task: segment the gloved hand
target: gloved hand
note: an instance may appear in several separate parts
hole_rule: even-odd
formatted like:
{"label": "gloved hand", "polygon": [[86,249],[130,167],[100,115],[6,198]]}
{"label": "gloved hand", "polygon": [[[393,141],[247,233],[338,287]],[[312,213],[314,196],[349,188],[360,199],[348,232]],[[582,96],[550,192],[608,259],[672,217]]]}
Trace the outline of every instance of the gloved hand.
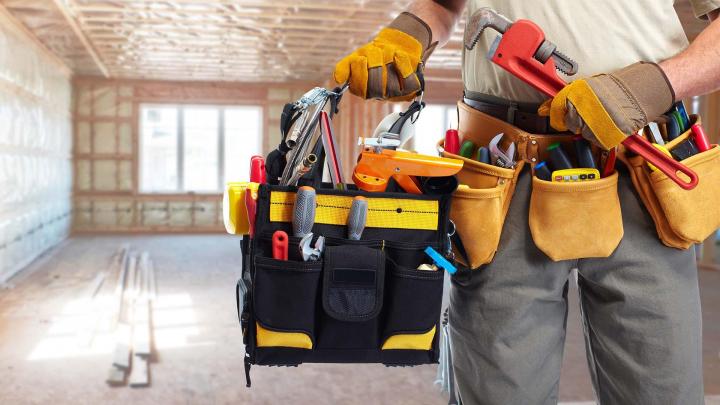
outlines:
{"label": "gloved hand", "polygon": [[566,86],[552,99],[545,102],[539,109],[538,114],[550,117],[550,125],[558,131],[569,131],[578,134],[606,150],[612,149],[624,141],[627,136],[631,135],[670,109],[674,103],[675,94],[669,81],[660,67],[655,63],[639,62],[610,74],[602,74],[574,81]]}
{"label": "gloved hand", "polygon": [[383,29],[371,42],[357,49],[337,63],[334,73],[334,79],[339,85],[349,81],[349,92],[363,98],[386,99],[396,101],[412,100],[424,85],[422,78],[422,63],[429,55],[436,44],[431,45],[432,33],[428,25],[413,14],[405,12],[397,17],[388,27]]}

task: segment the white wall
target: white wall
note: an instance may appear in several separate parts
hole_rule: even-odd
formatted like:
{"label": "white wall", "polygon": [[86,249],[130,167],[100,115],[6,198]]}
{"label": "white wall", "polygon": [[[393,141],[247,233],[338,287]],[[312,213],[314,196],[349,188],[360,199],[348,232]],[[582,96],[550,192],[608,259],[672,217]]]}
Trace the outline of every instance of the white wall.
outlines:
{"label": "white wall", "polygon": [[71,154],[72,143],[71,130],[71,87],[69,78],[38,49],[35,44],[0,13],[0,283],[6,280],[45,251],[63,240],[67,235],[70,228],[72,175]]}

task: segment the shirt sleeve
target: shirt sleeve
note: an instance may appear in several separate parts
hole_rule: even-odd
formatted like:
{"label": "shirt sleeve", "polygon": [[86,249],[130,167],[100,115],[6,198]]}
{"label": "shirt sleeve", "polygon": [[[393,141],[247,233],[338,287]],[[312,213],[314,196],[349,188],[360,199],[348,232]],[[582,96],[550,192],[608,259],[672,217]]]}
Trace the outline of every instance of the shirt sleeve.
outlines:
{"label": "shirt sleeve", "polygon": [[720,9],[720,0],[690,0],[694,13],[697,18],[707,20],[707,14],[717,9]]}

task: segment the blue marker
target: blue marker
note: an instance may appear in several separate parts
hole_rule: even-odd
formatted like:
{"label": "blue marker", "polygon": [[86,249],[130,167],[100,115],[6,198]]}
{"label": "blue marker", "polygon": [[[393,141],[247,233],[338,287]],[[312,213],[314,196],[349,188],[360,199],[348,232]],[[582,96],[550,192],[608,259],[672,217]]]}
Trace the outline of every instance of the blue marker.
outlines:
{"label": "blue marker", "polygon": [[424,251],[435,263],[438,267],[442,268],[450,274],[455,274],[457,270],[452,264],[433,248],[428,246]]}
{"label": "blue marker", "polygon": [[681,101],[680,101],[675,104],[674,108],[679,114],[683,125],[682,126],[684,131],[690,127],[690,121],[689,116],[683,102]]}

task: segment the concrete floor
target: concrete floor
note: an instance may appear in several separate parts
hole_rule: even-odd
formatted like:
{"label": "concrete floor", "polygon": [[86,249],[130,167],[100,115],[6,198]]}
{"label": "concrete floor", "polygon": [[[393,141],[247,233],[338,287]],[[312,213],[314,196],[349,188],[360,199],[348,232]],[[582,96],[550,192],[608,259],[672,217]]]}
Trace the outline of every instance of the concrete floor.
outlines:
{"label": "concrete floor", "polygon": [[[228,236],[150,236],[74,237],[41,258],[10,282],[12,288],[0,292],[0,397],[3,403],[23,404],[27,403],[82,404],[112,403],[213,404],[238,403],[266,404],[275,403],[311,404],[444,404],[448,400],[432,385],[437,367],[389,368],[378,365],[303,365],[298,368],[253,367],[253,389],[244,388],[243,349],[234,306],[234,286],[239,274],[238,240]],[[78,299],[99,270],[105,269],[111,255],[121,242],[130,242],[134,248],[149,251],[155,264],[159,298],[154,310],[156,358],[151,367],[151,388],[110,388],[104,383],[113,346],[108,323],[103,315],[111,294],[111,285],[101,291],[99,301],[92,305]],[[704,353],[706,394],[720,394],[720,282],[720,272],[702,271],[701,286],[704,311]],[[560,396],[562,401],[591,401],[593,397],[586,364],[575,291],[571,291],[571,302]],[[88,347],[82,344],[77,332],[92,319],[100,319],[94,341]]]}

